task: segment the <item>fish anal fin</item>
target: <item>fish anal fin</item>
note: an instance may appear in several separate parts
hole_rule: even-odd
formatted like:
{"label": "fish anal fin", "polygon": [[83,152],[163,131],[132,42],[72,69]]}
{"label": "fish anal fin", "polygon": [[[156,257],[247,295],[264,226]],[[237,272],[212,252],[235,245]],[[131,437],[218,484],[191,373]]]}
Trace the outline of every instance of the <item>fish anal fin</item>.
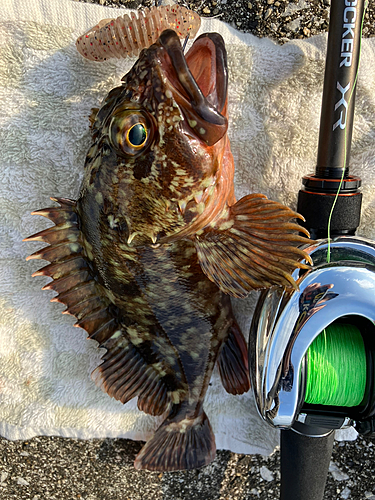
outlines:
{"label": "fish anal fin", "polygon": [[220,352],[217,363],[221,380],[224,387],[227,392],[234,395],[242,394],[246,392],[250,389],[250,384],[248,368],[248,359],[247,346],[241,331],[235,320],[229,331],[229,335]]}
{"label": "fish anal fin", "polygon": [[311,244],[311,240],[297,233],[305,233],[308,237],[308,232],[301,226],[291,221],[296,218],[304,219],[300,215],[282,204],[269,200],[264,195],[253,194],[244,197],[234,205],[225,209],[221,217],[210,224],[195,237],[195,244],[201,268],[208,278],[216,283],[223,292],[235,297],[242,298],[246,297],[251,290],[264,288],[275,285],[296,289],[297,285],[290,274],[297,268],[310,268],[303,260],[311,263],[310,257],[296,245]]}
{"label": "fish anal fin", "polygon": [[167,418],[157,430],[152,438],[146,443],[137,456],[134,464],[136,469],[144,469],[152,471],[171,471],[195,469],[209,464],[215,459],[216,450],[215,439],[207,416],[203,411],[195,418],[189,418],[182,416],[178,413],[175,417]]}

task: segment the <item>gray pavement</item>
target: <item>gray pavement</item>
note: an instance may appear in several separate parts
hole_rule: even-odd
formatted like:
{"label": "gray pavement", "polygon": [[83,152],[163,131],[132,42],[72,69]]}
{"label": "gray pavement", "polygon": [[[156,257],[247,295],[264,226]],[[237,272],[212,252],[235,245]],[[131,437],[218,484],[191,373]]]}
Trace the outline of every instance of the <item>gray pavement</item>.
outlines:
{"label": "gray pavement", "polygon": [[[9,500],[146,500],[274,500],[278,498],[280,483],[278,450],[270,457],[243,455],[219,450],[213,463],[199,470],[169,473],[157,473],[134,470],[133,460],[143,443],[122,439],[110,439],[86,441],[51,437],[38,437],[28,441],[0,441],[0,500]],[[326,489],[325,500],[343,499],[375,500],[374,460],[375,456],[375,440],[358,439],[353,442],[335,442]]]}

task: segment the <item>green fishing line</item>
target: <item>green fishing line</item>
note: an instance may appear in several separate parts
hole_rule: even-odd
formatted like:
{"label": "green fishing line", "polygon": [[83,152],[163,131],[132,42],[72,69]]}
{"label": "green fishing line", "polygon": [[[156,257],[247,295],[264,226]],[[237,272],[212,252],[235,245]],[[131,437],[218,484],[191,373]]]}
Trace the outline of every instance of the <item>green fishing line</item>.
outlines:
{"label": "green fishing line", "polygon": [[362,337],[358,329],[352,325],[338,324],[332,323],[312,342],[307,352],[307,372],[305,403],[349,407],[358,406],[364,398],[366,385],[366,353]]}

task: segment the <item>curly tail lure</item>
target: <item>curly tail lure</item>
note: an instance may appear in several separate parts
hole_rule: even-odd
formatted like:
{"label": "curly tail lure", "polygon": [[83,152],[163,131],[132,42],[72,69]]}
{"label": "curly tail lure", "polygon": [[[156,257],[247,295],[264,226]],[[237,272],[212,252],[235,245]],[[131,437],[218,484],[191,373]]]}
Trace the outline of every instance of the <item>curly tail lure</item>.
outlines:
{"label": "curly tail lure", "polygon": [[173,29],[180,38],[194,37],[200,28],[201,20],[198,14],[179,5],[170,5],[147,8],[137,14],[133,12],[126,14],[115,19],[105,19],[77,39],[76,44],[79,53],[87,59],[100,62],[112,58],[123,58],[129,56],[138,56],[141,50],[148,47],[154,43],[165,29]]}

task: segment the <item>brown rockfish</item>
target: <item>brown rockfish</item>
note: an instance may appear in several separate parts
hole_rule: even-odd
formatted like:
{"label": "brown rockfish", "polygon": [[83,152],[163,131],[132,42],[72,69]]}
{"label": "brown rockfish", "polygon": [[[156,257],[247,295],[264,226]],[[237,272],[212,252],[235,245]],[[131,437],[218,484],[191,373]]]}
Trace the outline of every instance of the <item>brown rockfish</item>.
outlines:
{"label": "brown rockfish", "polygon": [[165,414],[165,420],[135,458],[135,468],[163,471],[196,468],[209,463],[215,457],[215,438],[202,405],[216,361],[224,387],[230,394],[241,394],[249,389],[246,344],[232,313],[230,296],[245,297],[250,290],[272,286],[297,287],[290,274],[306,256],[296,245],[308,241],[297,233],[306,231],[291,220],[299,215],[260,194],[248,195],[236,203],[233,184],[234,166],[227,134],[227,63],[224,42],[218,33],[200,35],[185,57],[175,31],[165,30],[154,45],[142,51],[138,60],[119,86],[111,91],[99,110],[93,110],[91,121],[93,143],[87,155],[83,183],[77,200],[51,198],[61,206],[34,211],[52,220],[56,225],[29,238],[51,244],[28,257],[52,262],[34,274],[52,277],[53,281],[43,288],[59,292],[55,300],[67,306],[66,312],[77,317],[77,326],[81,327],[106,350],[102,363],[93,373],[93,380],[108,394],[124,403],[137,396],[139,409],[153,415]]}

